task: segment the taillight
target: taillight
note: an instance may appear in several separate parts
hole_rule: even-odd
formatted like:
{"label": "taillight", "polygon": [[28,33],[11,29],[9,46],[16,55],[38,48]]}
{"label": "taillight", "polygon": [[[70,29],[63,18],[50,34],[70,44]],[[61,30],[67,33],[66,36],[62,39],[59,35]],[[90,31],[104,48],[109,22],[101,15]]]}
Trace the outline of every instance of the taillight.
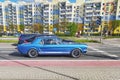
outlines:
{"label": "taillight", "polygon": [[20,40],[21,40],[20,36],[19,39]]}
{"label": "taillight", "polygon": [[24,43],[27,43],[29,41],[24,40]]}

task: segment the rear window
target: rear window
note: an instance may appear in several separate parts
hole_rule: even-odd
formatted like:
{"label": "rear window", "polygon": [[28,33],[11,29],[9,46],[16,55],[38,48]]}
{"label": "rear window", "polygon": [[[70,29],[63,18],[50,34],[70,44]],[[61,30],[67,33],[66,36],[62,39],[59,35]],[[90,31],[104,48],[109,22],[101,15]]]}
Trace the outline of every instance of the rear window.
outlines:
{"label": "rear window", "polygon": [[25,39],[30,38],[35,36],[35,34],[24,34],[23,36],[23,33],[20,37],[20,38]]}

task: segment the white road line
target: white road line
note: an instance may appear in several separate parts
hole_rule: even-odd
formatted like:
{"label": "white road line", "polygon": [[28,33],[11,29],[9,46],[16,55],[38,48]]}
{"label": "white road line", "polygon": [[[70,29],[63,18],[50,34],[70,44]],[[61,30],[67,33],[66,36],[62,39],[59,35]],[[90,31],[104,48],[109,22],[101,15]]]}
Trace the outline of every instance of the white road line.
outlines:
{"label": "white road line", "polygon": [[120,56],[114,55],[109,53],[95,48],[91,46],[89,46],[87,47],[97,52],[99,52],[103,55],[116,58]]}
{"label": "white road line", "polygon": [[115,44],[105,43],[103,44],[111,45],[113,48],[113,46],[118,47],[120,47],[120,45],[119,44]]}
{"label": "white road line", "polygon": [[[88,52],[103,52],[103,51],[90,51],[89,49]],[[120,52],[120,51],[114,51],[113,50],[111,51],[109,50],[109,51],[107,51],[109,53],[109,52]],[[105,51],[104,52],[105,52]]]}

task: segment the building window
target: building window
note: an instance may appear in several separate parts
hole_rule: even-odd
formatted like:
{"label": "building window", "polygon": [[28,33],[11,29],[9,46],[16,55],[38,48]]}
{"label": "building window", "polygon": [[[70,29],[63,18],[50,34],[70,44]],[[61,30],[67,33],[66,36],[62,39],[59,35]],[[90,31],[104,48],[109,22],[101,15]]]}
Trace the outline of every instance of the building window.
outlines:
{"label": "building window", "polygon": [[54,5],[53,5],[54,8],[58,6]]}
{"label": "building window", "polygon": [[88,30],[85,30],[85,32],[88,32]]}

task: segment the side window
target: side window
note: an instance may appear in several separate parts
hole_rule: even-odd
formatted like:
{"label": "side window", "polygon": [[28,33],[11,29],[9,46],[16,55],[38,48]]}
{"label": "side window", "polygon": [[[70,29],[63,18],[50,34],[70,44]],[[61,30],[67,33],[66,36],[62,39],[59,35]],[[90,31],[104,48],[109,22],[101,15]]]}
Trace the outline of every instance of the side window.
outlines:
{"label": "side window", "polygon": [[49,45],[50,44],[50,40],[48,39],[44,39],[44,43],[45,45]]}
{"label": "side window", "polygon": [[55,45],[56,43],[57,45],[56,40],[51,40],[50,44]]}
{"label": "side window", "polygon": [[44,39],[44,44],[47,45],[52,45],[57,44],[55,40],[53,39]]}
{"label": "side window", "polygon": [[41,40],[40,43],[41,44],[43,45],[44,44],[44,40]]}

